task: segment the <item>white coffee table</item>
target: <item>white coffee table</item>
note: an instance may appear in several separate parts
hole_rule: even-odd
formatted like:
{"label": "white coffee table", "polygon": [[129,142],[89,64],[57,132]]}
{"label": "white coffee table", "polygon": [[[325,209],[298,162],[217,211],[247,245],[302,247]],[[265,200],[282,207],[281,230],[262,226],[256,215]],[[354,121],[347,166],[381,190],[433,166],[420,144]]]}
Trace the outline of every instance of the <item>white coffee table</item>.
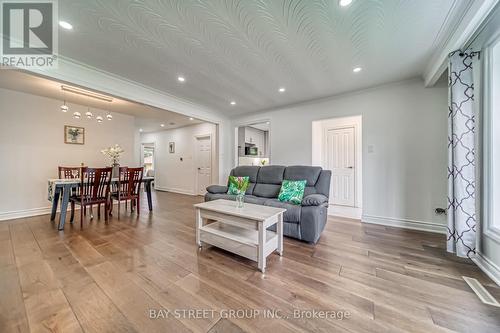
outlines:
{"label": "white coffee table", "polygon": [[[281,256],[283,252],[283,214],[286,209],[253,204],[245,203],[242,208],[237,208],[235,201],[224,200],[221,199],[193,205],[196,209],[196,244],[201,247],[203,242],[220,248],[258,262],[258,267],[260,271],[265,272],[266,261],[267,256],[276,250]],[[267,228],[277,223],[276,232],[267,230]],[[208,224],[207,221],[215,221]]]}

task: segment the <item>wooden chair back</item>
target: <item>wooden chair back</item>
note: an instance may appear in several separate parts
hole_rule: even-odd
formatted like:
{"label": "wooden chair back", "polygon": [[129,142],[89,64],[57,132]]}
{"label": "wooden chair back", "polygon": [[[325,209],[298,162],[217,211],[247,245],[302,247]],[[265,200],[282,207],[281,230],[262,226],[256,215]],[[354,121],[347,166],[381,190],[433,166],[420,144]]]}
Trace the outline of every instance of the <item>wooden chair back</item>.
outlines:
{"label": "wooden chair back", "polygon": [[81,187],[80,185],[82,200],[88,201],[92,201],[105,200],[109,195],[112,173],[112,168],[91,168],[83,167],[81,175]]}
{"label": "wooden chair back", "polygon": [[58,178],[61,179],[77,179],[81,178],[81,171],[82,167],[69,167],[59,166],[58,169]]}
{"label": "wooden chair back", "polygon": [[124,167],[120,167],[119,178],[119,182],[118,187],[120,196],[127,197],[138,196],[140,192],[140,187],[142,182],[143,174],[143,167],[133,168]]}

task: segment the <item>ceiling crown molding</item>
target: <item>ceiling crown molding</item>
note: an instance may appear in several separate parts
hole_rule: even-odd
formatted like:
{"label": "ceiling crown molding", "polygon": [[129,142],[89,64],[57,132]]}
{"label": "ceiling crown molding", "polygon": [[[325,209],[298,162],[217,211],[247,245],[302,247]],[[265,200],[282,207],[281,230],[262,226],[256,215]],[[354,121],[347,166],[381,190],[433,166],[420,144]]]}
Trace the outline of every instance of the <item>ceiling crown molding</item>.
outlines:
{"label": "ceiling crown molding", "polygon": [[[448,54],[453,51],[464,47],[471,39],[495,7],[499,0],[484,0],[462,1],[456,0],[452,8],[448,14],[448,18],[444,25],[445,29],[440,32],[440,42],[436,43],[437,47],[437,51],[433,56],[423,74],[424,82],[426,87],[433,86],[447,68],[447,62]],[[451,19],[455,17],[459,18],[454,23]],[[464,13],[460,18],[459,14],[460,12]]]}
{"label": "ceiling crown molding", "polygon": [[37,75],[67,83],[108,94],[113,96],[142,104],[151,106],[207,121],[215,123],[219,123],[227,120],[228,118],[220,112],[178,97],[141,84],[113,74],[59,55],[58,64],[58,69],[53,69],[37,68],[26,71]]}

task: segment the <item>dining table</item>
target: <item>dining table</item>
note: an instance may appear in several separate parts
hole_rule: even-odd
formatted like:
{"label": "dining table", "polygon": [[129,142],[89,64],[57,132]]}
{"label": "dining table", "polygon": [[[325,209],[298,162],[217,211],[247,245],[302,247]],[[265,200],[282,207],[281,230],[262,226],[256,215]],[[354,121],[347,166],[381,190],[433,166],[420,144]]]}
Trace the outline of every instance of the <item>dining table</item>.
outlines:
{"label": "dining table", "polygon": [[[59,200],[61,203],[58,230],[64,230],[65,223],[69,200],[72,192],[81,186],[81,179],[77,178],[73,179],[48,179],[48,199],[52,204],[50,221],[55,221]],[[149,211],[153,211],[152,198],[152,182],[154,181],[154,177],[143,177],[142,179],[147,197]],[[111,178],[111,186],[118,184],[120,178]]]}

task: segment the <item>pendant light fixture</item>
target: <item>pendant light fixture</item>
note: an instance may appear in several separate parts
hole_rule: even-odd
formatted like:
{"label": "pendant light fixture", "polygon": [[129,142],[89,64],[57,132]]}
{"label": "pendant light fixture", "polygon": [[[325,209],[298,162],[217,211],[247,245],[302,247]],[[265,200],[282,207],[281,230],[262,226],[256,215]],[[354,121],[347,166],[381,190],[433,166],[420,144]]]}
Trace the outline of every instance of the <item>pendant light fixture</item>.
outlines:
{"label": "pendant light fixture", "polygon": [[63,106],[62,104],[60,108],[63,113],[67,113],[69,109],[67,105],[66,104],[65,94],[63,90]]}
{"label": "pendant light fixture", "polygon": [[88,108],[88,110],[85,115],[87,115],[85,116],[89,119],[92,119],[93,115],[91,111],[90,113],[90,108]]}
{"label": "pendant light fixture", "polygon": [[67,105],[66,106],[66,102],[65,100],[63,106],[62,104],[60,108],[63,113],[67,113],[69,109]]}

